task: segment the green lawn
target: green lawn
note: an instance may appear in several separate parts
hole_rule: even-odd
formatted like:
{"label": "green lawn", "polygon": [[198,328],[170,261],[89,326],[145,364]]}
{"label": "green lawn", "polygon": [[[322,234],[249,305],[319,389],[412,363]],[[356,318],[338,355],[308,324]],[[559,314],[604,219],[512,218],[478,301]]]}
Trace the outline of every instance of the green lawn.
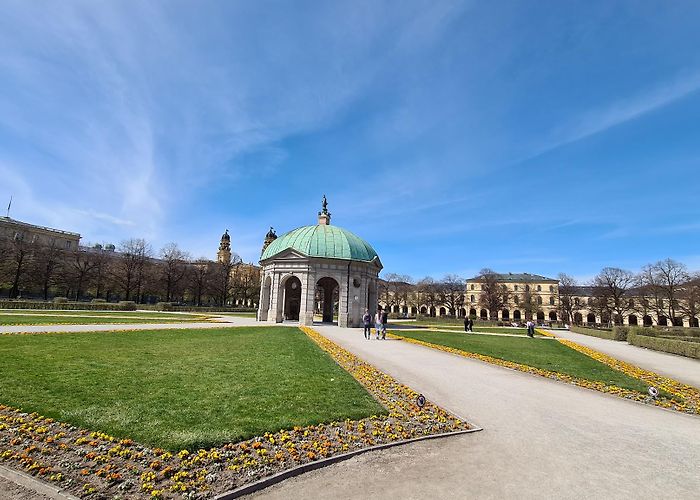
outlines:
{"label": "green lawn", "polygon": [[35,325],[58,324],[122,324],[177,323],[198,321],[189,318],[179,319],[177,317],[159,318],[136,316],[108,316],[92,317],[84,315],[68,316],[70,315],[16,315],[0,314],[0,325]]}
{"label": "green lawn", "polygon": [[12,313],[15,314],[38,315],[59,316],[65,315],[78,316],[82,315],[107,317],[112,316],[126,316],[145,317],[157,319],[167,319],[169,318],[177,320],[188,319],[199,319],[210,316],[207,314],[190,314],[144,311],[123,311],[81,310],[63,310],[19,309],[0,309],[0,315]]}
{"label": "green lawn", "polygon": [[29,411],[34,411],[72,424],[122,437],[129,437],[145,444],[171,449],[206,447],[236,441],[283,428],[386,413],[385,409],[358,383],[300,330],[286,327],[167,331],[162,330],[112,333],[49,334],[0,337],[0,402]]}
{"label": "green lawn", "polygon": [[[517,335],[527,335],[527,328],[499,327],[488,327],[476,325],[473,328],[474,332],[491,333],[501,333]],[[464,333],[464,327],[448,325],[424,325],[430,328],[446,330],[460,331]],[[536,335],[540,335],[537,332]]]}
{"label": "green lawn", "polygon": [[392,333],[398,335],[474,353],[481,354],[538,368],[557,372],[592,381],[600,381],[617,386],[646,393],[647,387],[644,383],[611,368],[554,340],[490,336],[465,335],[460,333],[426,332],[413,331],[397,331]]}

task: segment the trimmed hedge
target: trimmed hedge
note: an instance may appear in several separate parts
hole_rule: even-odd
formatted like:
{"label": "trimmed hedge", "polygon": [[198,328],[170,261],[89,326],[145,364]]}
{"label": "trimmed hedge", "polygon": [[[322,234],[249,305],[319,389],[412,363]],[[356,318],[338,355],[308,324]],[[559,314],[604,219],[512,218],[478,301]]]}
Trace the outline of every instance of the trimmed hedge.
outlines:
{"label": "trimmed hedge", "polygon": [[70,302],[61,303],[30,301],[20,301],[0,300],[0,309],[29,309],[52,310],[109,310],[118,311],[135,310],[136,306],[134,302],[106,303]]}
{"label": "trimmed hedge", "polygon": [[[631,328],[628,335],[628,342],[633,345],[692,358],[696,359],[700,359],[700,342],[688,342],[674,338],[661,337],[654,335],[654,329],[644,328]],[[652,333],[652,335],[647,334]]]}
{"label": "trimmed hedge", "polygon": [[610,340],[623,341],[627,340],[629,329],[628,327],[618,326],[613,327],[611,330],[607,329],[597,329],[584,327],[576,325],[571,325],[570,331],[581,334]]}

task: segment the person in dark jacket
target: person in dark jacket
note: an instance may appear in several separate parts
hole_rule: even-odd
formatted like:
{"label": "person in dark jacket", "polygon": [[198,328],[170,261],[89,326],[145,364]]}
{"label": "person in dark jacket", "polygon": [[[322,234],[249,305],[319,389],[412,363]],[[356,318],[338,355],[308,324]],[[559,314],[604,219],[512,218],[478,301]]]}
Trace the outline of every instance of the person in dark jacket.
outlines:
{"label": "person in dark jacket", "polygon": [[371,336],[371,329],[372,317],[368,309],[366,309],[363,317],[364,335],[367,340],[369,340]]}
{"label": "person in dark jacket", "polygon": [[469,317],[465,317],[464,320],[464,329],[465,333],[468,333],[469,331]]}
{"label": "person in dark jacket", "polygon": [[474,325],[473,319],[470,318],[468,323],[468,330],[469,332],[473,332],[473,323]]}
{"label": "person in dark jacket", "polygon": [[381,321],[382,327],[381,331],[382,335],[382,339],[385,340],[386,338],[386,332],[388,320],[388,315],[386,311],[387,310],[383,310],[381,316]]}

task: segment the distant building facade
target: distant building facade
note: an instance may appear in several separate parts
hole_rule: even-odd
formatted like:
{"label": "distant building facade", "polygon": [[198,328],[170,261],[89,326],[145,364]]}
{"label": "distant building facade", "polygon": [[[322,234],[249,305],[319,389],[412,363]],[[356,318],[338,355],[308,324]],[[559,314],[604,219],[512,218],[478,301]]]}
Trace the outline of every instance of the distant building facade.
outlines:
{"label": "distant building facade", "polygon": [[42,244],[48,246],[55,246],[63,250],[78,250],[80,243],[81,235],[73,232],[30,224],[4,216],[0,218],[0,238],[11,240],[21,240],[33,244]]}

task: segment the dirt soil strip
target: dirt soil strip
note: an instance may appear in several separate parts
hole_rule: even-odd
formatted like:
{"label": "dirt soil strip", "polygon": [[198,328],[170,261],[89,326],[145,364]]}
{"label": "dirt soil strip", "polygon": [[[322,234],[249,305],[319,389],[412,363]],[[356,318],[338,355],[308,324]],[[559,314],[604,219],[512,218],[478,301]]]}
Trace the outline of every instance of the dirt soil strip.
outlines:
{"label": "dirt soil strip", "polygon": [[[61,489],[46,483],[22,472],[16,471],[0,464],[0,499],[8,498],[46,499],[67,500],[77,500],[77,498]],[[3,497],[4,493],[9,493],[9,496]],[[6,482],[9,484],[2,484]]]}

